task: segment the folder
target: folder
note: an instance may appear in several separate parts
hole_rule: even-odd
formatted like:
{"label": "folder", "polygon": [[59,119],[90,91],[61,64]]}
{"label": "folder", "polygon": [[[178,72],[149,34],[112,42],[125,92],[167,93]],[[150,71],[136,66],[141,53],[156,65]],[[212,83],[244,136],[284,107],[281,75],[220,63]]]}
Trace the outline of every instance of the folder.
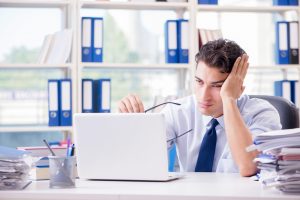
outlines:
{"label": "folder", "polygon": [[189,25],[188,20],[181,19],[179,20],[178,21],[178,40],[179,58],[179,63],[188,63],[189,61]]}
{"label": "folder", "polygon": [[274,84],[274,88],[275,96],[280,96],[287,99],[288,100],[293,102],[294,104],[295,102],[295,85],[296,81],[294,80],[282,80],[278,81],[275,81]]}
{"label": "folder", "polygon": [[92,18],[90,17],[82,17],[82,54],[82,62],[92,62]]}
{"label": "folder", "polygon": [[299,4],[298,0],[287,0],[289,1],[289,5],[298,5]]}
{"label": "folder", "polygon": [[167,20],[166,24],[165,25],[165,39],[166,57],[166,63],[177,63],[179,62],[178,55],[178,48],[177,43],[178,37],[177,33],[178,33],[177,29],[178,27],[177,23],[178,24],[177,20]]}
{"label": "folder", "polygon": [[294,22],[289,22],[289,58],[290,64],[299,64],[299,39],[298,22],[296,21],[292,21]]}
{"label": "folder", "polygon": [[93,80],[91,79],[82,79],[82,112],[85,113],[92,113],[93,111],[94,106],[93,103]]}
{"label": "folder", "polygon": [[93,62],[102,62],[103,60],[103,18],[93,18],[93,23],[92,27],[93,33],[92,41],[93,39],[92,52],[92,56]]}
{"label": "folder", "polygon": [[276,23],[276,58],[277,64],[289,64],[289,44],[288,40],[289,34],[288,22],[284,21],[280,21]]}
{"label": "folder", "polygon": [[289,80],[282,80],[278,81],[275,81],[274,84],[274,95],[276,96],[280,96],[285,98],[289,100],[290,100],[290,85],[288,81]]}
{"label": "folder", "polygon": [[198,4],[210,4],[210,0],[198,0]]}
{"label": "folder", "polygon": [[49,116],[48,125],[51,126],[59,126],[60,124],[60,84],[59,80],[48,80],[48,118]]}
{"label": "folder", "polygon": [[61,126],[71,126],[72,124],[72,90],[71,79],[62,79],[61,81],[60,79],[60,84],[61,90],[60,88],[61,94],[61,101],[60,99],[61,104],[60,123]]}
{"label": "folder", "polygon": [[297,81],[295,80],[290,80],[290,86],[291,92],[290,90],[291,95],[290,99],[295,105],[296,103],[296,96],[295,98],[296,90],[295,92],[296,88],[296,85]]}
{"label": "folder", "polygon": [[300,107],[300,81],[296,81],[295,84],[295,104],[299,109]]}
{"label": "folder", "polygon": [[218,5],[218,0],[210,0],[209,4],[214,5]]}
{"label": "folder", "polygon": [[289,0],[273,0],[273,5],[289,5]]}
{"label": "folder", "polygon": [[111,108],[111,80],[109,79],[100,79],[94,81],[94,96],[95,100],[93,101],[97,102],[95,104],[95,111],[101,113],[105,113],[110,112]]}

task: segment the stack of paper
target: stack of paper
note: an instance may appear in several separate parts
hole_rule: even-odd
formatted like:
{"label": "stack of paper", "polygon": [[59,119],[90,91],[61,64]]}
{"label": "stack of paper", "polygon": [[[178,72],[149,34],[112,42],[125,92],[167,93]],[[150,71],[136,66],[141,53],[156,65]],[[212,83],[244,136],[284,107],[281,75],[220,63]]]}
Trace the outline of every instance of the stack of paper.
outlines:
{"label": "stack of paper", "polygon": [[284,192],[293,193],[300,193],[300,127],[295,129],[280,130],[263,133],[254,137],[254,144],[247,148],[248,151],[257,150],[261,152],[254,160],[260,170],[259,177],[264,186],[269,187],[274,187]]}
{"label": "stack of paper", "polygon": [[[48,156],[52,154],[46,146],[35,146],[33,147],[17,147],[18,150],[22,150],[27,152],[36,162],[33,163],[33,166],[30,172],[30,179],[33,180],[40,180],[49,179],[50,175],[49,170],[49,161]],[[67,149],[66,145],[62,146],[51,146],[51,148],[56,155],[59,156],[66,156]]]}
{"label": "stack of paper", "polygon": [[29,173],[31,164],[29,163],[30,159],[24,152],[14,149],[0,146],[0,190],[16,190],[25,188],[26,186],[30,184],[29,177]]}

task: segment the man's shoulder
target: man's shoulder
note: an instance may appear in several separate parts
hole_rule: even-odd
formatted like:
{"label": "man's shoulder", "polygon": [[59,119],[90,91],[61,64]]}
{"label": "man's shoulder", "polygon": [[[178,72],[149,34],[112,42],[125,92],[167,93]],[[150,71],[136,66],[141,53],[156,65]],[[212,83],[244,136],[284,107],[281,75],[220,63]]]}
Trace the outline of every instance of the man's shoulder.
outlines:
{"label": "man's shoulder", "polygon": [[253,134],[257,134],[259,133],[268,131],[281,129],[281,125],[280,118],[279,114],[277,110],[269,101],[259,98],[259,96],[251,96],[245,95],[240,98],[240,102],[241,106],[239,108],[242,116],[249,127],[251,127],[250,130]]}
{"label": "man's shoulder", "polygon": [[274,117],[277,116],[279,117],[278,111],[276,109],[273,105],[266,100],[256,97],[252,97],[248,95],[242,95],[238,100],[238,105],[239,109],[242,114],[243,115],[247,115],[247,116],[251,115],[252,116],[256,116],[260,114],[266,113],[268,116],[273,115]]}
{"label": "man's shoulder", "polygon": [[251,107],[251,108],[264,109],[268,108],[276,110],[273,105],[266,100],[259,98],[255,97],[251,97],[251,95],[242,95],[238,100],[238,102],[237,102],[240,109],[243,110],[243,109]]}

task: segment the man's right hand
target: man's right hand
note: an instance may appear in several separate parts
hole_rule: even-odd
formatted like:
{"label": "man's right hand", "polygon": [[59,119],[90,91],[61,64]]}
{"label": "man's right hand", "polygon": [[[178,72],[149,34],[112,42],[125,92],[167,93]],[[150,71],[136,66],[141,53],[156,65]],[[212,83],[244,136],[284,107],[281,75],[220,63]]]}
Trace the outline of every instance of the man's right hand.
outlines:
{"label": "man's right hand", "polygon": [[144,106],[140,98],[137,96],[133,94],[131,94],[125,97],[119,102],[118,107],[119,112],[124,113],[135,113],[144,112]]}

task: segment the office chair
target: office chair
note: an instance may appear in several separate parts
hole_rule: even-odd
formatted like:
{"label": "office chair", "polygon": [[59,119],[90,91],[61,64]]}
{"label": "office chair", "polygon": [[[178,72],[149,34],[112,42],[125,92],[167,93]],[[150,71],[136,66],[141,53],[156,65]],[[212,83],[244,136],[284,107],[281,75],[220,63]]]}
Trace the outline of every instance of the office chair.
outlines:
{"label": "office chair", "polygon": [[288,129],[295,128],[299,128],[299,109],[290,101],[282,97],[277,96],[259,95],[249,95],[250,98],[257,98],[266,100],[274,106],[277,110],[279,114],[281,123],[282,125],[282,129]]}

